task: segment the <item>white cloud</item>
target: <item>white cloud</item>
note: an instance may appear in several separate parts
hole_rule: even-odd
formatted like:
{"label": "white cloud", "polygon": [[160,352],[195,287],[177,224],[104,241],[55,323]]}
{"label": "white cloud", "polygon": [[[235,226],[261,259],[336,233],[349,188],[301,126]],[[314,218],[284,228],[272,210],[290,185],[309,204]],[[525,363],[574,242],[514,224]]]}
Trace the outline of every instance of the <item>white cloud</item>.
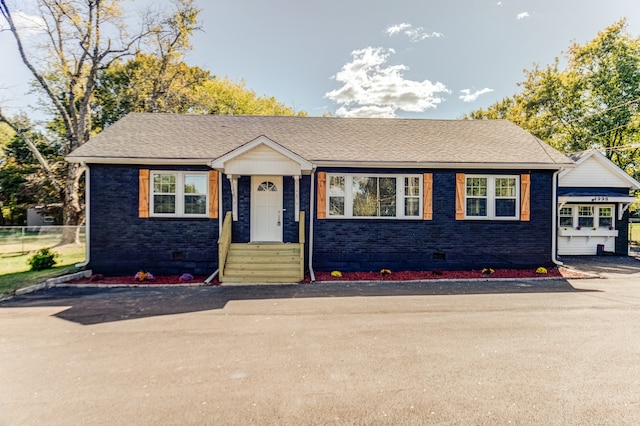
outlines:
{"label": "white cloud", "polygon": [[417,81],[405,79],[403,72],[409,69],[404,65],[396,65],[386,66],[389,56],[396,52],[392,49],[388,49],[368,47],[364,49],[352,51],[353,60],[345,65],[333,78],[344,85],[340,88],[326,93],[325,97],[341,105],[335,114],[341,116],[394,117],[397,110],[412,112],[422,112],[427,109],[434,108],[444,100],[437,94],[444,93],[452,93],[440,82],[433,83],[429,80]]}
{"label": "white cloud", "polygon": [[336,112],[336,116],[343,117],[373,118],[392,118],[396,117],[394,108],[390,106],[379,106],[370,105],[349,109],[343,106],[339,108]]}
{"label": "white cloud", "polygon": [[407,23],[403,23],[388,27],[385,31],[386,34],[390,36],[397,34],[403,31],[412,27],[412,25]]}
{"label": "white cloud", "polygon": [[527,12],[521,12],[523,13],[519,13],[516,17],[517,20],[522,20],[522,19],[530,17],[529,13]]}
{"label": "white cloud", "polygon": [[439,32],[426,32],[423,27],[419,27],[413,28],[412,24],[406,23],[402,23],[388,27],[385,31],[388,36],[393,36],[401,33],[408,37],[412,42],[416,42],[424,40],[430,38],[439,38],[445,36]]}
{"label": "white cloud", "polygon": [[502,1],[497,1],[496,4],[498,6],[502,6]]}
{"label": "white cloud", "polygon": [[[22,34],[27,35],[35,34],[43,32],[47,29],[44,20],[40,16],[30,15],[20,11],[12,13],[13,20],[16,27]],[[1,19],[0,22],[0,31],[9,30],[9,26],[5,19]]]}
{"label": "white cloud", "polygon": [[480,96],[487,93],[493,92],[493,89],[487,88],[485,88],[480,90],[473,92],[472,94],[470,89],[464,89],[459,91],[463,94],[458,97],[464,102],[469,103],[475,101]]}

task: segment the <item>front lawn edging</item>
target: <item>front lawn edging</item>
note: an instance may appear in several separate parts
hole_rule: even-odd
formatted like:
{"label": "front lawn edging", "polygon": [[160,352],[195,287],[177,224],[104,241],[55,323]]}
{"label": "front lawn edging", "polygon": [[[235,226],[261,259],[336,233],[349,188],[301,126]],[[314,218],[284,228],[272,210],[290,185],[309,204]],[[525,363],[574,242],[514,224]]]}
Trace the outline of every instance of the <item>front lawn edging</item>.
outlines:
{"label": "front lawn edging", "polygon": [[15,291],[15,295],[18,296],[45,289],[56,287],[60,284],[65,283],[69,281],[86,278],[90,277],[92,274],[92,270],[85,270],[74,273],[48,279],[41,283],[26,287],[21,288]]}

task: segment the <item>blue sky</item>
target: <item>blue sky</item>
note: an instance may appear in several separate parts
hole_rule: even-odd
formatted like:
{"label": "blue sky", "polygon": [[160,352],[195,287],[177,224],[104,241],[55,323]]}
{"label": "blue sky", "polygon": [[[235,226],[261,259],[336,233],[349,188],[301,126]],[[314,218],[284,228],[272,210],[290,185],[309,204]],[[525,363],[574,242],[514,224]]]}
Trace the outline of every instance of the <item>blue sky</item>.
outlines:
{"label": "blue sky", "polygon": [[[458,118],[472,110],[485,107],[520,90],[516,84],[524,79],[523,69],[532,69],[534,63],[548,65],[575,41],[582,44],[594,38],[597,33],[623,17],[628,18],[628,32],[640,37],[640,2],[633,0],[455,0],[448,1],[408,0],[326,0],[321,2],[302,0],[197,0],[203,30],[193,37],[194,50],[187,55],[187,62],[236,81],[244,80],[247,86],[259,95],[272,96],[287,105],[315,116],[325,113],[347,116],[372,116],[426,118]],[[6,34],[0,34],[0,47],[5,63],[0,71],[0,101],[13,112],[26,107],[23,96],[25,69],[20,63]]]}

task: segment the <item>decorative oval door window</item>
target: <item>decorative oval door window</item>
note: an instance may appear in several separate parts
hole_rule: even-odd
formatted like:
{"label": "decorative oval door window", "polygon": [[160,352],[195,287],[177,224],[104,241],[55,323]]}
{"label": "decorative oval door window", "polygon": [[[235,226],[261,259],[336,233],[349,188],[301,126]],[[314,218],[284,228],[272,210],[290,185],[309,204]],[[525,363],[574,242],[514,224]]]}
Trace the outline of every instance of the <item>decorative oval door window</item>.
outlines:
{"label": "decorative oval door window", "polygon": [[258,190],[259,192],[263,192],[267,191],[272,192],[277,192],[277,186],[271,182],[266,181],[268,182],[263,182],[259,185]]}

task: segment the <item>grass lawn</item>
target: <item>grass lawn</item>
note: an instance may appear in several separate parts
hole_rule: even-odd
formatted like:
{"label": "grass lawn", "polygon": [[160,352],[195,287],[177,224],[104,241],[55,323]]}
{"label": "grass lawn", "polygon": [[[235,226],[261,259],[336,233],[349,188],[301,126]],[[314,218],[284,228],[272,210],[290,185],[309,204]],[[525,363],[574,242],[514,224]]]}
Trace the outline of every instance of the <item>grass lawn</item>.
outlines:
{"label": "grass lawn", "polygon": [[10,294],[21,288],[40,283],[50,278],[74,272],[78,270],[74,265],[85,260],[85,245],[70,244],[62,246],[52,247],[51,250],[59,254],[56,260],[56,265],[54,268],[42,271],[31,271],[26,261],[36,252],[7,254],[0,255],[0,294]]}
{"label": "grass lawn", "polygon": [[631,234],[630,241],[633,242],[640,243],[640,223],[631,223],[630,226],[631,230]]}

